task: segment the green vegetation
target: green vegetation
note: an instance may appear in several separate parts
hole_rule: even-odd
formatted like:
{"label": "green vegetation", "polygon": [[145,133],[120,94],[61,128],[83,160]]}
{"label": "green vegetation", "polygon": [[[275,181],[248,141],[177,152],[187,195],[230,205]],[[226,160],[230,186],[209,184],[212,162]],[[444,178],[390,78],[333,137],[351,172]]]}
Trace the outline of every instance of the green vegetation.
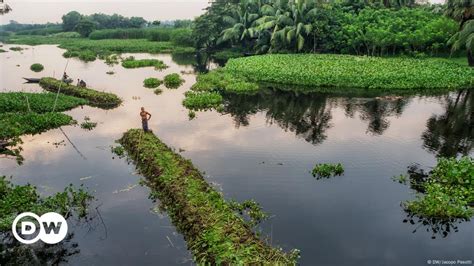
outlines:
{"label": "green vegetation", "polygon": [[184,79],[182,79],[180,75],[176,73],[171,73],[173,74],[169,74],[164,77],[164,84],[167,88],[174,89],[178,88],[179,87],[184,83]]}
{"label": "green vegetation", "polygon": [[0,48],[0,53],[4,53],[8,51],[5,50]]}
{"label": "green vegetation", "polygon": [[156,88],[162,84],[164,82],[156,78],[148,78],[146,79],[145,79],[143,83],[144,83],[144,87],[149,88]]}
{"label": "green vegetation", "polygon": [[88,50],[83,50],[79,51],[67,51],[63,53],[63,57],[68,58],[72,58],[76,57],[83,61],[88,62],[95,61],[97,57],[97,55],[94,51]]}
{"label": "green vegetation", "polygon": [[159,95],[163,92],[160,88],[158,88],[154,90],[154,94]]}
{"label": "green vegetation", "polygon": [[89,193],[82,188],[76,189],[71,186],[67,187],[64,191],[45,198],[41,197],[34,186],[30,185],[13,185],[4,175],[0,179],[0,231],[5,232],[11,230],[12,223],[17,215],[24,212],[32,212],[40,216],[45,213],[50,212],[56,212],[68,218],[75,212],[80,217],[84,217],[87,215],[89,202],[94,198]]}
{"label": "green vegetation", "polygon": [[459,23],[459,31],[454,35],[453,35],[449,41],[449,44],[452,44],[452,51],[454,52],[460,50],[466,50],[467,57],[469,66],[474,66],[474,6],[471,1],[453,0],[448,0],[445,12],[447,16],[451,17]]}
{"label": "green vegetation", "polygon": [[168,213],[173,223],[184,236],[197,264],[240,264],[245,265],[252,264],[295,265],[298,252],[294,251],[289,255],[284,253],[279,249],[272,248],[258,238],[250,228],[250,224],[246,223],[234,210],[232,205],[225,201],[221,194],[210,186],[201,174],[190,162],[174,152],[151,133],[145,133],[141,130],[133,129],[125,133],[119,141],[124,147],[128,154],[130,159],[134,160],[138,168],[143,175],[149,178],[148,184],[152,189],[152,196],[158,198]]}
{"label": "green vegetation", "polygon": [[91,122],[91,119],[87,116],[85,117],[84,118],[84,122],[80,124],[80,126],[82,129],[89,130],[89,131],[93,129],[97,126],[97,123],[95,122]]}
{"label": "green vegetation", "polygon": [[21,51],[25,49],[21,47],[12,47],[10,48],[9,49],[9,50],[14,51]]}
{"label": "green vegetation", "polygon": [[155,59],[142,59],[138,60],[136,59],[132,56],[130,56],[122,61],[122,66],[125,68],[134,68],[147,67],[154,66],[156,70],[162,70],[168,68],[168,67],[163,61]]}
{"label": "green vegetation", "polygon": [[151,41],[166,42],[170,42],[178,46],[183,46],[192,47],[194,44],[192,37],[192,30],[188,28],[158,28],[155,27],[151,28],[144,28],[136,29],[138,28],[120,29],[110,29],[93,31],[89,36],[91,40],[114,39],[147,39]]}
{"label": "green vegetation", "polygon": [[213,108],[218,108],[222,103],[223,99],[221,95],[217,92],[199,92],[189,91],[185,93],[185,99],[183,100],[183,104],[187,109],[194,110],[205,110]]}
{"label": "green vegetation", "polygon": [[60,89],[60,93],[88,100],[90,106],[94,106],[105,109],[114,108],[120,105],[123,101],[116,95],[111,93],[101,92],[94,90],[77,86],[69,85],[61,81],[57,80],[53,78],[42,78],[40,81],[40,86],[44,89],[52,92],[56,92]]}
{"label": "green vegetation", "polygon": [[440,158],[435,168],[424,179],[419,186],[420,190],[424,193],[418,196],[416,200],[408,201],[404,204],[407,211],[413,214],[425,217],[429,217],[441,219],[456,218],[470,219],[474,214],[473,203],[474,205],[474,159],[469,157],[463,157],[458,160],[455,158]]}
{"label": "green vegetation", "polygon": [[48,130],[56,128],[74,123],[74,120],[70,116],[60,113],[44,113],[40,114],[36,113],[0,113],[0,139],[8,139],[27,134],[36,134],[44,132]]}
{"label": "green vegetation", "polygon": [[196,116],[196,113],[192,110],[191,109],[188,113],[188,116],[189,120],[193,120]]}
{"label": "green vegetation", "polygon": [[[0,93],[0,113],[13,112],[20,112],[27,113],[25,112],[46,113],[52,111],[56,98],[56,94],[52,93],[33,93],[11,92]],[[55,111],[60,112],[72,109],[80,105],[84,105],[88,103],[87,100],[59,94],[56,103]]]}
{"label": "green vegetation", "polygon": [[51,44],[59,44],[59,47],[69,51],[63,55],[70,57],[79,57],[80,55],[90,61],[91,61],[94,53],[96,58],[96,56],[104,57],[111,54],[130,53],[138,53],[142,52],[149,53],[161,53],[182,52],[191,53],[195,51],[195,49],[191,47],[187,47],[177,46],[170,42],[156,42],[143,39],[137,39],[117,40],[113,39],[97,40],[92,40],[85,38],[62,38],[51,36],[12,36],[6,42],[11,43],[30,45]]}
{"label": "green vegetation", "polygon": [[342,164],[340,163],[336,163],[338,164],[316,164],[312,171],[312,175],[318,179],[325,178],[329,178],[329,177],[342,175],[344,172],[344,168]]}
{"label": "green vegetation", "polygon": [[31,70],[35,72],[41,72],[44,68],[45,67],[41,64],[37,63],[33,64],[30,67]]}
{"label": "green vegetation", "polygon": [[435,89],[443,90],[450,89],[474,88],[474,70],[442,59],[383,58],[342,55],[285,55],[268,55],[231,59],[224,70],[234,75],[243,76],[252,81],[274,83],[290,85],[299,85],[317,87],[336,87],[392,90]]}

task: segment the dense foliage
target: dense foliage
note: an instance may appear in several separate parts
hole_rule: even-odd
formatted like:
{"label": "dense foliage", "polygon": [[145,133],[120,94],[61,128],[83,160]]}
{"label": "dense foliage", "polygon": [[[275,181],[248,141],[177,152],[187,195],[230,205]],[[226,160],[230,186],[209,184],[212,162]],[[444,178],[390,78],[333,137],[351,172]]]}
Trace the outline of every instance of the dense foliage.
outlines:
{"label": "dense foliage", "polygon": [[148,78],[146,79],[145,79],[143,83],[144,83],[144,87],[149,88],[156,88],[162,84],[164,82],[156,78]]}
{"label": "dense foliage", "polygon": [[[252,223],[247,223],[236,212],[247,208],[247,206],[230,204],[223,198],[221,194],[209,185],[190,161],[175,153],[154,135],[150,133],[145,133],[141,130],[133,129],[126,132],[119,141],[124,147],[128,154],[130,159],[135,161],[137,167],[144,176],[148,177],[148,184],[152,189],[152,197],[159,200],[167,211],[173,223],[184,235],[189,249],[192,253],[197,264],[234,265],[264,264],[279,265],[295,265],[298,254],[297,250],[287,255],[279,249],[273,248],[258,238],[251,228]],[[254,206],[250,210],[260,210]]]}
{"label": "dense foliage", "polygon": [[61,81],[57,80],[53,78],[42,78],[40,81],[40,86],[44,89],[52,92],[56,92],[60,89],[60,93],[67,95],[74,96],[79,98],[86,99],[89,103],[89,105],[98,107],[106,109],[110,108],[114,108],[120,105],[122,101],[117,95],[110,93],[105,92],[101,92],[87,88],[80,87],[67,84]]}
{"label": "dense foliage", "polygon": [[125,68],[137,68],[154,66],[156,70],[162,70],[168,68],[168,67],[163,61],[156,59],[136,59],[132,56],[130,56],[122,61],[122,66]]}
{"label": "dense foliage", "polygon": [[175,89],[181,86],[184,82],[184,81],[178,73],[173,73],[165,76],[163,81],[165,86],[168,88],[173,89]]}
{"label": "dense foliage", "polygon": [[322,1],[306,0],[299,1],[283,0],[260,0],[228,1],[221,0],[214,2],[207,12],[195,21],[194,33],[198,47],[210,49],[232,47],[239,47],[250,52],[262,53],[271,52],[317,52],[348,53],[372,55],[384,55],[398,53],[406,53],[413,54],[419,52],[435,54],[441,51],[448,51],[446,41],[456,32],[457,26],[453,20],[449,19],[427,7],[420,7],[414,8],[414,4],[402,1],[343,1],[328,3]]}
{"label": "dense foliage", "polygon": [[260,82],[266,82],[317,87],[336,87],[401,90],[426,89],[457,89],[474,87],[474,70],[445,60],[437,59],[384,58],[352,56],[348,55],[312,55],[308,54],[292,55],[266,55],[232,59],[226,65],[225,70],[235,75],[245,76],[249,80]]}
{"label": "dense foliage", "polygon": [[77,189],[71,186],[67,187],[64,191],[47,197],[41,197],[34,186],[30,185],[14,185],[4,176],[0,176],[0,231],[9,231],[16,216],[24,212],[32,212],[40,216],[45,213],[50,212],[57,212],[67,218],[75,212],[81,217],[86,216],[89,203],[93,198],[89,193],[82,188]]}
{"label": "dense foliage", "polygon": [[474,4],[472,0],[448,0],[447,2],[446,15],[456,20],[459,24],[459,30],[449,41],[452,46],[452,50],[455,51],[465,49],[467,54],[468,62],[470,66],[474,66]]}
{"label": "dense foliage", "polygon": [[81,23],[87,22],[91,24],[93,28],[101,29],[122,28],[139,28],[146,25],[147,21],[140,17],[134,17],[128,18],[117,14],[109,15],[97,13],[90,15],[83,15],[76,11],[72,11],[62,16],[62,26],[64,31],[76,31],[80,32]]}
{"label": "dense foliage", "polygon": [[74,120],[69,116],[61,113],[45,113],[41,114],[35,113],[0,113],[0,139],[8,139],[19,136],[27,134],[36,134],[44,132],[51,129],[57,128],[61,126],[73,124]]}
{"label": "dense foliage", "polygon": [[192,30],[188,28],[143,28],[139,29],[117,29],[97,30],[92,32],[88,37],[93,40],[108,39],[147,39],[151,41],[167,42],[171,42],[179,46],[188,46],[192,47],[194,44],[192,37]]}
{"label": "dense foliage", "polygon": [[216,108],[221,105],[223,99],[221,95],[217,92],[199,92],[189,91],[184,95],[186,96],[184,100],[183,99],[183,104],[187,109],[194,110],[205,110],[213,108]]}
{"label": "dense foliage", "polygon": [[408,211],[415,214],[426,217],[432,217],[444,219],[451,218],[459,218],[470,219],[474,213],[473,205],[474,203],[474,159],[469,157],[462,157],[461,159],[451,158],[440,158],[436,166],[424,180],[420,185],[419,185],[424,193],[418,196],[416,200],[406,202],[405,206]]}
{"label": "dense foliage", "polygon": [[27,112],[44,113],[51,112],[56,101],[55,111],[60,112],[69,110],[80,105],[84,105],[88,103],[87,100],[59,94],[56,100],[56,94],[52,93],[32,93],[10,92],[5,93],[0,93],[0,113],[11,112]]}
{"label": "dense foliage", "polygon": [[33,64],[30,67],[31,70],[35,72],[41,72],[44,68],[45,67],[41,64],[37,63]]}

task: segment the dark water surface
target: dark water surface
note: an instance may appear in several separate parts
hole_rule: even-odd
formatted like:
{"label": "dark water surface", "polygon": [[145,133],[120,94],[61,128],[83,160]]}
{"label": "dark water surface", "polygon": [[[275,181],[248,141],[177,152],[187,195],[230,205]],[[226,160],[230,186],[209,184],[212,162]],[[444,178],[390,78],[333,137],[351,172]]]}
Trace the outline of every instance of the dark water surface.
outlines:
{"label": "dark water surface", "polygon": [[[195,74],[185,74],[186,83],[178,90],[166,90],[159,96],[141,85],[146,77],[162,77],[169,73],[194,70],[192,66],[175,64],[170,55],[134,54],[138,58],[159,58],[171,67],[161,72],[148,68],[126,70],[119,65],[112,67],[116,75],[105,74],[112,68],[99,61],[84,63],[75,59],[70,60],[67,69],[69,76],[85,79],[90,87],[115,93],[124,99],[124,105],[108,111],[90,107],[80,108],[67,112],[81,123],[86,115],[99,124],[93,131],[86,131],[77,126],[62,127],[64,131],[86,159],[82,158],[58,129],[40,135],[24,137],[24,164],[19,167],[13,159],[0,158],[0,174],[13,176],[13,183],[33,183],[45,195],[60,191],[69,184],[85,184],[98,200],[94,204],[101,216],[93,210],[95,218],[89,223],[72,223],[73,239],[81,253],[65,258],[73,265],[97,265],[192,264],[192,258],[181,235],[177,233],[166,214],[158,211],[157,204],[148,199],[149,188],[137,185],[141,178],[124,159],[113,159],[110,148],[126,129],[140,126],[139,109],[142,105],[153,114],[150,126],[163,141],[177,150],[184,149],[181,155],[192,160],[197,167],[206,173],[207,180],[221,190],[226,198],[239,200],[254,199],[272,216],[259,227],[271,243],[287,249],[301,249],[301,265],[427,265],[427,260],[473,260],[473,222],[458,223],[458,232],[451,231],[446,237],[432,232],[431,227],[414,220],[414,224],[404,223],[406,216],[399,203],[415,197],[412,190],[391,180],[392,176],[406,173],[408,165],[416,163],[426,168],[435,165],[437,155],[472,155],[474,92],[466,91],[433,96],[389,97],[335,96],[320,94],[305,94],[268,89],[254,96],[226,96],[225,112],[198,112],[196,119],[189,122],[186,109],[181,105],[183,94],[195,81]],[[59,76],[68,61],[60,55],[65,51],[52,46],[36,46],[22,52],[0,53],[0,90],[5,91],[42,91],[37,85],[23,85],[21,77]],[[315,163],[340,162],[345,165],[345,175],[326,180],[317,180],[309,173]],[[42,63],[46,69],[41,73],[32,73],[28,67],[33,63]],[[66,145],[52,145],[63,140]]]}

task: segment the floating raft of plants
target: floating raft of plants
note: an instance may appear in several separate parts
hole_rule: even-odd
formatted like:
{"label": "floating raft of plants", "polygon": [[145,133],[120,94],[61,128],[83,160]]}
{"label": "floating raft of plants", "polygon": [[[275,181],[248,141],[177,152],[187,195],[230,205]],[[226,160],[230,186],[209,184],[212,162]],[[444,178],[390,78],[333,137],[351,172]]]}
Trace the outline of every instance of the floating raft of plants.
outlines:
{"label": "floating raft of plants", "polygon": [[72,85],[69,85],[63,82],[53,78],[48,77],[41,79],[39,85],[44,89],[53,92],[57,92],[60,87],[60,93],[85,99],[89,101],[89,105],[97,107],[104,109],[109,109],[114,108],[120,105],[122,101],[117,95],[110,93],[105,92],[101,92],[87,88],[80,87]]}
{"label": "floating raft of plants", "polygon": [[273,248],[260,239],[252,230],[250,225],[234,212],[228,202],[225,201],[221,194],[211,187],[192,163],[174,152],[162,142],[153,133],[146,133],[138,129],[131,129],[125,133],[119,141],[128,153],[130,159],[134,160],[141,173],[148,178],[153,191],[167,211],[173,223],[186,239],[188,247],[193,253],[195,260],[198,264],[222,265],[233,264],[246,265],[251,264],[292,265],[296,264],[297,251],[287,255],[281,249]]}

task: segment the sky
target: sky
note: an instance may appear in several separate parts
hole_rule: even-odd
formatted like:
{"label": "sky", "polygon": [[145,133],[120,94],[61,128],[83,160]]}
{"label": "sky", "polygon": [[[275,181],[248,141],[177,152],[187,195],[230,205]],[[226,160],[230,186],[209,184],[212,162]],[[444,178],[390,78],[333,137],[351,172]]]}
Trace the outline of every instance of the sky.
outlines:
{"label": "sky", "polygon": [[[61,22],[61,17],[70,11],[75,10],[83,14],[101,13],[110,14],[116,13],[127,17],[134,16],[138,16],[150,21],[159,20],[192,19],[202,14],[204,9],[208,4],[209,0],[141,0],[137,1],[131,0],[127,1],[121,0],[102,0],[98,1],[90,0],[74,0],[70,1],[66,0],[61,1],[57,0],[3,0],[6,4],[10,5],[13,11],[0,17],[0,24],[7,24],[10,20],[14,20],[20,23],[34,23]],[[433,3],[443,3],[445,0],[429,0]]]}

